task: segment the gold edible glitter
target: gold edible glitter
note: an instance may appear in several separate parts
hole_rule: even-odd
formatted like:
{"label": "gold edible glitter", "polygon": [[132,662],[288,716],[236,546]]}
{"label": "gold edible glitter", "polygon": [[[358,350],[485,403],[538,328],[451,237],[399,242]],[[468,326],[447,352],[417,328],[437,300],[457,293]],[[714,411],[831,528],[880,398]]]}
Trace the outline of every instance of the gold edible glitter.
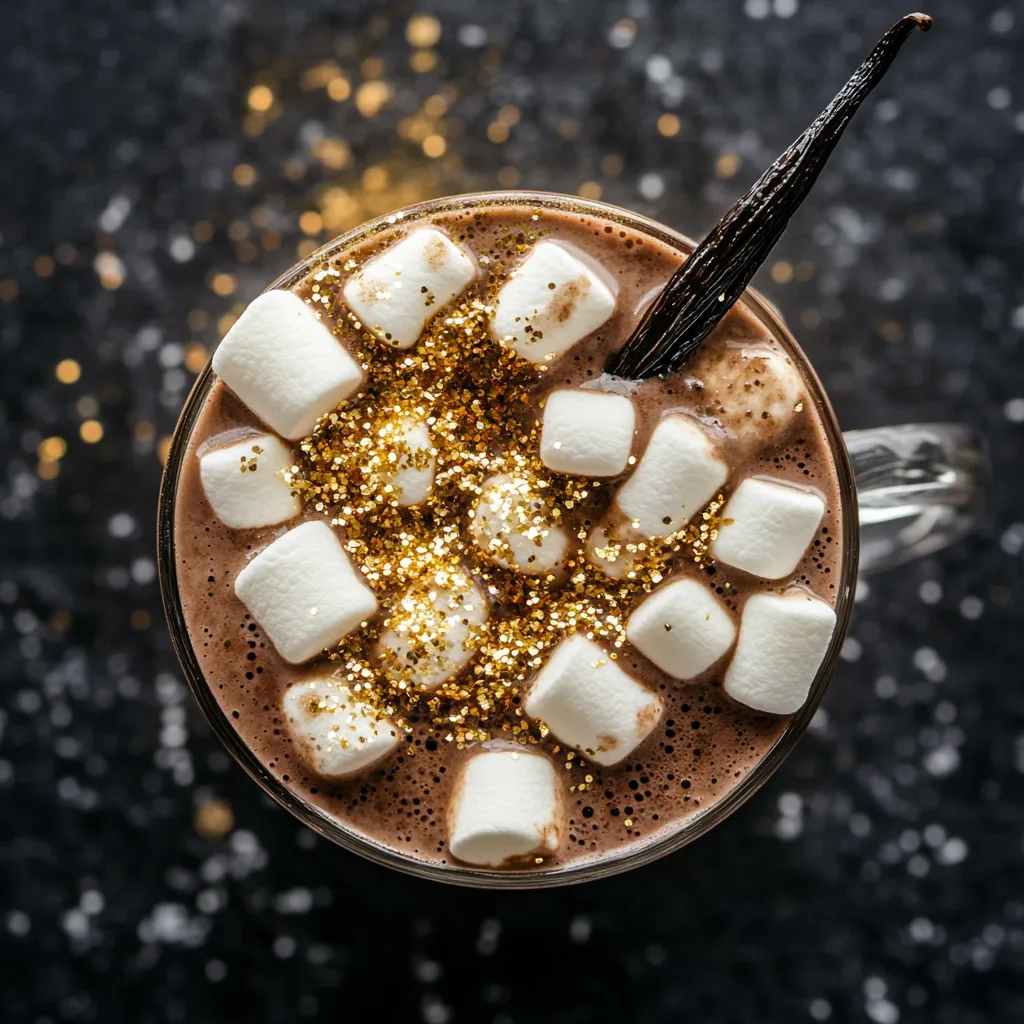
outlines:
{"label": "gold edible glitter", "polygon": [[[404,729],[426,721],[457,748],[499,736],[524,745],[535,744],[549,733],[544,723],[525,718],[520,705],[528,682],[561,639],[574,632],[600,643],[612,657],[626,643],[625,625],[635,604],[665,577],[667,564],[688,546],[700,566],[718,529],[722,494],[690,526],[662,540],[649,541],[607,520],[611,492],[601,481],[552,474],[540,459],[540,402],[550,386],[545,369],[519,358],[490,335],[494,298],[506,276],[506,262],[521,257],[538,238],[534,228],[510,232],[480,256],[488,281],[465,291],[456,302],[430,320],[415,347],[400,351],[367,331],[339,300],[341,280],[359,265],[353,260],[321,263],[306,280],[307,296],[367,373],[363,393],[322,418],[312,434],[299,443],[295,465],[284,476],[309,509],[340,529],[344,547],[385,610],[379,619],[352,633],[330,652],[335,680]],[[417,668],[444,656],[452,623],[461,619],[468,627],[469,665],[430,691],[417,686]],[[557,526],[569,542],[559,564],[549,572],[517,572],[517,554],[538,548]],[[608,546],[628,557],[629,571],[614,579],[587,554],[592,531],[603,522],[614,534]],[[433,468],[433,486],[423,504],[404,508],[397,472]],[[485,594],[491,612],[483,626],[470,619],[476,588]],[[430,448],[410,446],[408,424],[426,425]],[[567,768],[581,770],[585,764],[570,750],[561,759]],[[399,647],[377,643],[384,633],[402,638]],[[594,780],[587,774],[575,786],[584,792]]]}

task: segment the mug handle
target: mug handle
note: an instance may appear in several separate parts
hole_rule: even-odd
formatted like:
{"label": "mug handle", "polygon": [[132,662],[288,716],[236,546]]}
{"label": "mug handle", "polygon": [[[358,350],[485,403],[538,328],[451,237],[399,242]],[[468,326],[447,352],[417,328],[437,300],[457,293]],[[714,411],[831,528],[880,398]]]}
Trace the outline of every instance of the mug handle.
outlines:
{"label": "mug handle", "polygon": [[860,572],[869,573],[891,568],[946,547],[969,533],[979,519],[990,480],[990,466],[985,444],[979,434],[966,425],[935,423],[903,425],[845,432],[844,437],[855,478],[859,507],[860,539]]}

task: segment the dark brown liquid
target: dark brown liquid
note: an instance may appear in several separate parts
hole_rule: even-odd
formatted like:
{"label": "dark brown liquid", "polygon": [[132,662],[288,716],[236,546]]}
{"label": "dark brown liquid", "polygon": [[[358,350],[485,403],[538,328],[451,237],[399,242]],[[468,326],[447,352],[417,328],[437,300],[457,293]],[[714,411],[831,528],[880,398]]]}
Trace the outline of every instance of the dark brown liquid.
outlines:
{"label": "dark brown liquid", "polygon": [[[213,436],[238,427],[262,428],[257,419],[219,382],[215,383],[196,422],[178,486],[174,527],[178,579],[191,641],[205,677],[240,738],[278,779],[326,816],[372,841],[423,861],[452,865],[446,842],[446,817],[452,782],[473,747],[459,751],[429,722],[414,723],[413,734],[390,755],[357,776],[339,781],[317,777],[289,736],[281,706],[282,694],[295,682],[318,674],[316,665],[292,667],[279,656],[234,593],[234,580],[249,554],[276,539],[282,527],[237,531],[221,525],[202,494],[196,450]],[[607,769],[591,763],[585,770],[561,771],[564,756],[555,755],[568,821],[561,850],[545,860],[544,869],[638,847],[715,803],[737,786],[780,737],[788,719],[760,714],[729,699],[720,682],[727,659],[699,679],[682,683],[665,675],[627,646],[617,664],[660,694],[665,710],[656,728],[627,761]],[[541,393],[600,377],[604,360],[634,329],[646,299],[680,265],[680,255],[645,236],[588,216],[544,210],[502,208],[481,218],[479,212],[447,214],[433,221],[475,251],[499,247],[499,239],[525,225],[583,249],[615,278],[618,288],[617,311],[593,339],[573,347],[546,375]],[[817,536],[790,581],[801,583],[834,606],[843,559],[836,474],[824,430],[813,402],[806,401],[790,425],[766,447],[751,449],[726,439],[719,450],[731,466],[727,493],[741,476],[763,472],[816,488],[826,500],[827,512]],[[724,319],[689,368],[669,380],[644,382],[633,396],[637,412],[637,453],[642,451],[660,414],[681,407],[708,417],[718,412],[712,396],[686,377],[729,356],[727,345],[738,340],[776,346],[765,327],[739,306]],[[736,613],[749,593],[778,589],[788,581],[765,581],[725,567],[702,568],[680,556],[668,576],[700,575]],[[358,260],[396,239],[387,233],[349,255]],[[586,774],[594,780],[584,793],[569,792]],[[592,507],[588,519],[600,518],[608,498]],[[549,752],[556,742],[551,736],[536,749]],[[618,485],[613,479],[603,491],[609,498]],[[501,617],[500,606],[491,610],[492,621]],[[306,295],[306,281],[295,289]]]}

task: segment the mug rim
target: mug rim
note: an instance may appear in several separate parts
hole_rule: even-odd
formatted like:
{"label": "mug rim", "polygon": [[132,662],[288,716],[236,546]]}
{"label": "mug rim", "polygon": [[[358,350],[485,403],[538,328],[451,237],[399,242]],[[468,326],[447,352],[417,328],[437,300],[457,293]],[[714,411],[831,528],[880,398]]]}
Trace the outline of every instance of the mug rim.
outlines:
{"label": "mug rim", "polygon": [[[851,462],[836,417],[816,371],[772,304],[749,286],[740,299],[783,347],[794,354],[823,425],[836,470],[843,552],[835,603],[836,623],[831,642],[802,708],[791,717],[770,748],[737,785],[704,810],[697,811],[639,846],[539,871],[517,872],[458,864],[443,865],[421,860],[379,843],[329,818],[270,772],[245,743],[218,702],[201,669],[188,632],[178,586],[174,538],[174,508],[179,480],[196,420],[215,381],[211,359],[193,385],[174,430],[161,481],[157,520],[157,560],[161,596],[174,650],[186,680],[207,721],[232,756],[269,797],[324,838],[380,865],[422,878],[468,887],[498,889],[539,889],[579,883],[607,877],[648,864],[689,844],[730,816],[769,780],[804,734],[831,680],[851,619],[859,551],[857,498]],[[508,190],[470,193],[425,201],[365,222],[324,244],[279,276],[264,291],[292,287],[323,259],[403,223],[463,209],[525,207],[595,216],[648,236],[684,256],[696,246],[690,238],[652,219],[606,203],[556,193]]]}

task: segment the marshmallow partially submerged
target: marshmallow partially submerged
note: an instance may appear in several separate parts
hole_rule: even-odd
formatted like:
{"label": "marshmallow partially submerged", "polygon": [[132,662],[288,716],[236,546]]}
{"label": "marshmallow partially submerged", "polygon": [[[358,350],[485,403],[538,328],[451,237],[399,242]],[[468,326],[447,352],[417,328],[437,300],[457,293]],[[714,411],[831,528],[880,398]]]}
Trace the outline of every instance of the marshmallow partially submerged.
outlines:
{"label": "marshmallow partially submerged", "polygon": [[717,561],[767,579],[779,579],[792,573],[812,540],[825,512],[825,503],[819,495],[789,483],[751,477],[740,483],[722,511],[722,524],[711,547],[712,556]]}
{"label": "marshmallow partially submerged", "polygon": [[597,273],[565,247],[554,241],[539,241],[499,291],[492,325],[495,336],[522,357],[536,364],[544,363],[556,358],[605,323],[614,311],[617,298]]}
{"label": "marshmallow partially submerged", "polygon": [[606,521],[593,529],[587,538],[586,549],[589,560],[606,575],[614,579],[625,579],[636,572],[638,561],[643,558],[651,545],[626,523],[611,523]]}
{"label": "marshmallow partially submerged", "polygon": [[561,841],[560,804],[554,767],[543,755],[502,749],[483,751],[470,758],[457,784],[449,813],[449,849],[454,857],[469,864],[497,867],[511,859],[533,853],[550,853],[557,849]]}
{"label": "marshmallow partially submerged", "polygon": [[807,592],[794,590],[781,595],[757,594],[748,598],[743,609],[737,646],[724,681],[726,692],[734,699],[759,711],[780,715],[795,713],[804,703],[830,643],[836,621],[835,612],[828,604]]}
{"label": "marshmallow partially submerged", "polygon": [[283,658],[292,663],[301,663],[336,643],[377,610],[376,599],[352,565],[333,530],[324,521],[310,521],[295,527],[261,551],[240,571],[235,581],[235,593],[260,625]]}
{"label": "marshmallow partially submerged", "polygon": [[328,680],[319,679],[292,685],[285,693],[282,704],[292,736],[317,774],[327,777],[345,776],[362,770],[386,755],[398,745],[401,737],[398,728],[386,717],[379,717],[373,708],[357,700],[348,688],[331,684]]}
{"label": "marshmallow partially submerged", "polygon": [[559,643],[539,673],[523,706],[528,716],[542,720],[559,740],[579,749],[590,759],[602,765],[613,765],[626,757],[650,734],[662,712],[662,703],[658,697],[624,672],[601,647],[577,633]]}
{"label": "marshmallow partially submerged", "polygon": [[214,353],[212,364],[214,372],[263,422],[288,439],[300,439],[310,433],[319,417],[335,408],[341,401],[355,392],[362,382],[362,370],[309,305],[290,291],[274,290],[258,296],[235,322]]}
{"label": "marshmallow partially submerged", "polygon": [[260,433],[227,446],[206,451],[200,458],[200,476],[204,493],[217,518],[227,526],[234,529],[256,528],[279,523],[299,515],[302,505],[300,498],[285,481],[283,475],[293,465],[293,452],[274,435]]}
{"label": "marshmallow partially submerged", "polygon": [[631,451],[635,424],[635,411],[631,400],[623,396],[591,390],[557,390],[548,396],[544,410],[540,455],[545,465],[556,472],[587,476],[614,476],[624,471]]}
{"label": "marshmallow partially submerged", "polygon": [[736,632],[732,619],[709,588],[693,579],[683,579],[660,586],[632,614],[627,625],[627,637],[641,653],[666,673],[678,679],[687,679],[697,676],[719,660],[733,644]]}
{"label": "marshmallow partially submerged", "polygon": [[399,507],[413,507],[421,504],[428,499],[433,488],[436,460],[431,453],[432,440],[426,423],[415,420],[405,420],[398,427],[397,436],[407,450],[398,456],[397,467],[390,477],[390,482],[395,491],[395,499]]}
{"label": "marshmallow partially submerged", "polygon": [[487,618],[487,602],[475,584],[465,575],[453,573],[439,585],[414,587],[399,600],[389,617],[387,628],[381,636],[379,648],[386,670],[393,675],[400,675],[412,685],[424,689],[433,689],[462,669],[472,658],[474,651],[472,641]]}
{"label": "marshmallow partially submerged", "polygon": [[430,317],[460,294],[474,277],[476,270],[473,260],[437,228],[420,228],[365,263],[345,284],[343,294],[345,302],[367,329],[397,348],[406,349],[415,344]]}
{"label": "marshmallow partially submerged", "polygon": [[666,537],[682,527],[713,498],[728,476],[728,466],[717,456],[709,436],[689,417],[670,414],[659,421],[637,468],[619,490],[616,503],[642,535],[654,538]]}
{"label": "marshmallow partially submerged", "polygon": [[474,508],[470,528],[473,539],[490,560],[499,565],[531,575],[548,573],[556,567],[564,556],[568,542],[563,530],[549,521],[547,506],[526,481],[503,475],[497,475],[486,479]]}
{"label": "marshmallow partially submerged", "polygon": [[687,372],[701,380],[710,409],[728,431],[745,443],[765,444],[780,433],[796,416],[805,397],[804,385],[799,373],[789,356],[774,347],[750,344],[729,346],[724,353],[720,350],[703,352],[687,367]]}

